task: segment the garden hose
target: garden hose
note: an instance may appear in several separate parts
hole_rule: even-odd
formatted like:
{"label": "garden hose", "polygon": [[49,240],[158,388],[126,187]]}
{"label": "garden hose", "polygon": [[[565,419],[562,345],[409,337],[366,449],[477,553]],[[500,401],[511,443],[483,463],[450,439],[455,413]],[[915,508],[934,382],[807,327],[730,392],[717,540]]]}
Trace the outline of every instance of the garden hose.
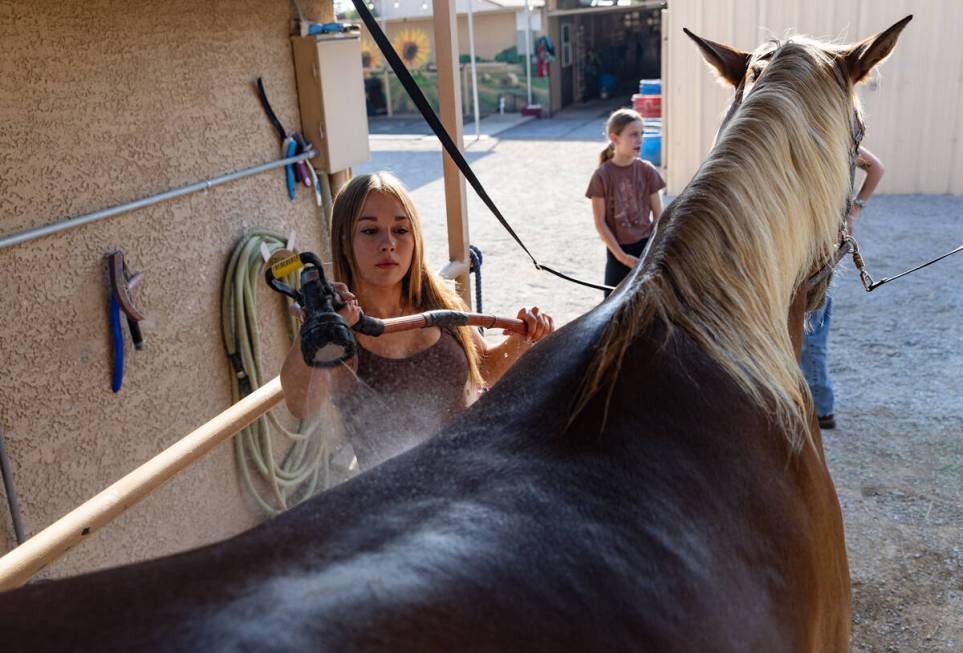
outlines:
{"label": "garden hose", "polygon": [[[272,515],[282,512],[326,487],[329,479],[330,445],[315,420],[314,424],[300,423],[296,432],[288,431],[279,421],[271,410],[234,436],[237,461],[245,489],[262,509]],[[267,231],[255,231],[241,240],[232,252],[225,276],[222,298],[222,327],[225,346],[233,373],[231,377],[232,398],[235,403],[267,381],[262,375],[260,341],[256,309],[256,289],[263,281],[261,249],[263,245],[270,254],[285,247],[284,238],[279,234]],[[272,439],[277,433],[293,442],[279,464],[276,459]],[[269,489],[266,493],[256,487],[252,474],[256,473]],[[297,321],[289,315],[289,328],[292,338],[298,327]],[[297,275],[291,275],[289,283],[298,285]]]}

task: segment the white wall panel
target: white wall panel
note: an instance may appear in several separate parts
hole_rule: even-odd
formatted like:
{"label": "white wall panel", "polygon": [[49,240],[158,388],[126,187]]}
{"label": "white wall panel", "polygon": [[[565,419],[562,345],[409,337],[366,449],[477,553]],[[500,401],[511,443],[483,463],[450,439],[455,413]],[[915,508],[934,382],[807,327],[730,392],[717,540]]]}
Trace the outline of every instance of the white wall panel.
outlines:
{"label": "white wall panel", "polygon": [[667,174],[670,193],[678,193],[691,178],[711,146],[720,120],[731,98],[731,90],[721,87],[705,66],[695,44],[681,32],[684,26],[703,37],[749,50],[770,37],[782,37],[791,31],[850,43],[882,30],[906,15],[913,14],[915,19],[905,28],[894,55],[878,69],[878,74],[857,90],[864,107],[868,129],[864,144],[884,161],[887,171],[878,192],[895,193],[963,194],[963,39],[963,1],[953,0],[670,0],[668,12],[668,53],[664,67],[666,103],[669,113],[666,117]]}

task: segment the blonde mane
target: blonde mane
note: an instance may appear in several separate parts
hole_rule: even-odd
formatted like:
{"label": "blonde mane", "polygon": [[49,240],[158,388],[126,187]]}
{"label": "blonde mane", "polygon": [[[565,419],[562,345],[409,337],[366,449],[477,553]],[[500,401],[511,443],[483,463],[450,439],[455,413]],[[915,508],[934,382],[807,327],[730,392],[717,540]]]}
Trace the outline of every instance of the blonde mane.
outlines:
{"label": "blonde mane", "polygon": [[828,259],[838,238],[849,185],[853,95],[842,88],[835,68],[834,47],[800,36],[790,41],[761,47],[753,54],[748,71],[759,73],[693,180],[672,204],[644,258],[606,328],[577,404],[577,412],[606,382],[613,385],[627,347],[658,318],[669,329],[680,328],[703,352],[724,369],[753,402],[769,412],[775,425],[782,428],[795,451],[809,438],[810,396],[796,358],[787,323],[792,297],[812,271]]}

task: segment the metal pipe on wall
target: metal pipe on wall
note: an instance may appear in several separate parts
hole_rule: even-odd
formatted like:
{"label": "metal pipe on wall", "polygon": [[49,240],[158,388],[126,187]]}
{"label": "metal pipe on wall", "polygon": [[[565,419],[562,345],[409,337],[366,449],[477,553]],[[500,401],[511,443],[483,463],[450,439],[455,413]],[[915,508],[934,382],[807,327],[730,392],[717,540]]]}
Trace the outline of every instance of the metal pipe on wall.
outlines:
{"label": "metal pipe on wall", "polygon": [[102,219],[124,213],[196,192],[209,189],[224,183],[281,167],[318,156],[319,152],[313,149],[297,155],[244,169],[144,198],[136,200],[41,227],[20,232],[0,239],[0,249],[63,231]]}

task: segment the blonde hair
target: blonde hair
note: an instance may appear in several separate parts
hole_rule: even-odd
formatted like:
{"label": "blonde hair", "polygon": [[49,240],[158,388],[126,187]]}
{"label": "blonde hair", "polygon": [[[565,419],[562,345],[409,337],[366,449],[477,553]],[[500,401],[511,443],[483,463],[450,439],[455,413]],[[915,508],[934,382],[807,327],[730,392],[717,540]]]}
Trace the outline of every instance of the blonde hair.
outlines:
{"label": "blonde hair", "polygon": [[[418,213],[408,192],[400,180],[386,171],[354,177],[339,191],[334,201],[331,220],[331,249],[333,261],[333,277],[353,290],[357,289],[359,276],[352,246],[353,228],[363,208],[368,195],[373,192],[384,193],[398,200],[410,221],[414,247],[411,264],[402,281],[402,301],[405,307],[415,312],[440,309],[468,310],[464,303],[452,287],[429,269],[424,254],[423,234]],[[469,381],[473,388],[484,387],[484,382],[480,372],[478,352],[468,326],[453,328],[451,332],[465,353],[468,365]],[[364,297],[358,296],[363,308]]]}
{"label": "blonde hair", "polygon": [[[611,113],[606,123],[605,132],[607,136],[614,134],[618,135],[630,124],[636,121],[642,123],[643,120],[640,114],[631,109],[622,108]],[[614,146],[610,141],[601,151],[599,157],[599,165],[603,164],[614,156]]]}
{"label": "blonde hair", "polygon": [[769,411],[796,451],[808,440],[811,399],[791,342],[787,322],[791,300],[812,271],[827,261],[839,236],[848,189],[852,115],[856,109],[851,91],[842,89],[835,72],[834,49],[805,37],[791,41],[764,46],[754,53],[750,68],[764,55],[773,57],[723,129],[706,160],[660,222],[657,234],[630,285],[615,301],[620,302],[605,330],[576,405],[577,412],[602,385],[608,382],[610,396],[624,354],[633,339],[657,319],[665,323],[669,336],[678,327],[725,371],[753,402]]}

